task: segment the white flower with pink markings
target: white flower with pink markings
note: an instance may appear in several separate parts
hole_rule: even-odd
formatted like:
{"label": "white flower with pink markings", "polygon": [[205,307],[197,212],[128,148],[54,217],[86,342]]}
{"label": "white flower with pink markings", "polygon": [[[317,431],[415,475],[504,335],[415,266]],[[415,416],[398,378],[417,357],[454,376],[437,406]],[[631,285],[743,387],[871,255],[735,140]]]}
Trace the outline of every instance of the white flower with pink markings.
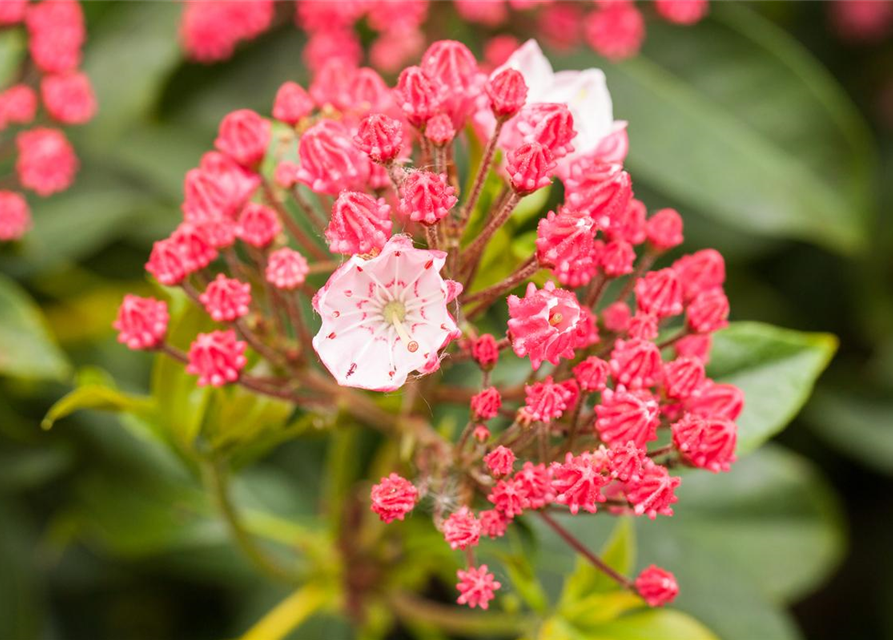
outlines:
{"label": "white flower with pink markings", "polygon": [[323,318],[321,328],[313,340],[313,346],[322,362],[341,385],[379,391],[390,391],[402,386],[411,372],[430,373],[439,367],[441,349],[461,334],[446,306],[461,292],[461,284],[441,278],[440,272],[446,260],[446,252],[415,249],[409,236],[393,236],[375,257],[354,255],[334,273],[313,299],[314,310]]}

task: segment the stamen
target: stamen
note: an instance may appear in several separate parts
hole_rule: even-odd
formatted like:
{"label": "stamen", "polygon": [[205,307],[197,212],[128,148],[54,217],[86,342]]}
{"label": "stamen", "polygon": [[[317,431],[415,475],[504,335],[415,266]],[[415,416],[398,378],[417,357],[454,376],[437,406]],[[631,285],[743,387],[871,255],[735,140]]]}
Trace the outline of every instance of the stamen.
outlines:
{"label": "stamen", "polygon": [[418,342],[412,339],[403,322],[405,315],[405,309],[401,303],[392,302],[387,305],[383,311],[386,319],[391,323],[402,341],[406,344],[407,350],[411,353],[416,352],[419,347]]}

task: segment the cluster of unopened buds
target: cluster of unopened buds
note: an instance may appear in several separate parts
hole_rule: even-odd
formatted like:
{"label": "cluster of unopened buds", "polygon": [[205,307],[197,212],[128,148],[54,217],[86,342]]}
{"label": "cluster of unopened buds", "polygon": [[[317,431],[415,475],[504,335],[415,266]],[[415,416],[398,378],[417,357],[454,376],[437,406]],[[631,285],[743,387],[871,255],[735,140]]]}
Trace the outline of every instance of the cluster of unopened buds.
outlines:
{"label": "cluster of unopened buds", "polygon": [[[620,60],[635,55],[644,41],[646,29],[645,16],[632,0],[596,0],[592,2],[549,0],[455,0],[451,3],[434,3],[426,0],[297,0],[293,3],[280,3],[297,26],[309,35],[302,57],[310,69],[317,70],[333,59],[358,66],[364,56],[357,27],[361,22],[376,35],[368,50],[370,65],[383,72],[394,72],[421,53],[426,39],[422,29],[432,10],[446,11],[451,6],[460,19],[496,31],[485,47],[485,63],[500,66],[519,42],[512,36],[498,31],[518,26],[557,49],[571,49],[585,42],[595,51],[611,60]],[[255,38],[275,24],[276,6],[275,0],[186,0],[181,25],[182,44],[191,58],[203,62],[212,62],[229,58],[239,43]],[[691,25],[701,20],[708,11],[708,0],[654,0],[653,11],[661,19],[680,25]]]}
{"label": "cluster of unopened buds", "polygon": [[86,36],[82,9],[76,0],[43,0],[39,2],[24,0],[1,0],[0,5],[0,29],[23,29],[27,32],[29,55],[14,74],[12,84],[0,90],[0,159],[17,153],[14,173],[0,178],[0,242],[20,239],[31,226],[30,208],[21,190],[28,190],[42,197],[66,190],[73,182],[79,164],[72,146],[58,126],[84,125],[96,113],[96,102],[89,78],[78,70],[81,60],[81,50]]}
{"label": "cluster of unopened buds", "polygon": [[[186,177],[182,225],[153,248],[146,269],[163,285],[182,288],[222,328],[197,336],[186,354],[167,342],[168,309],[165,301],[127,296],[115,325],[130,348],[158,350],[182,361],[201,385],[239,384],[256,392],[289,400],[310,411],[345,410],[357,421],[393,434],[412,428],[416,446],[410,475],[391,474],[371,489],[371,508],[385,523],[406,518],[420,503],[428,506],[448,545],[467,554],[468,567],[459,572],[459,603],[486,608],[500,585],[485,565],[477,566],[473,550],[484,537],[497,538],[522,514],[534,513],[579,551],[582,547],[553,515],[604,512],[653,518],[672,515],[680,479],[670,474],[677,465],[725,472],[733,461],[742,392],[705,376],[712,334],[727,324],[724,259],[708,249],[651,268],[684,241],[681,217],[665,208],[648,216],[621,164],[628,148],[624,122],[615,122],[603,74],[597,70],[555,73],[535,42],[529,41],[489,75],[481,72],[472,53],[458,41],[439,41],[428,47],[419,65],[403,69],[393,90],[372,69],[343,68],[342,75],[318,74],[308,90],[290,81],[278,91],[270,120],[252,111],[236,111],[223,118],[215,146]],[[474,284],[493,236],[514,224],[513,211],[557,178],[563,183],[564,200],[537,221],[535,251],[505,279],[483,288]],[[671,601],[678,590],[672,574],[652,566],[635,579],[608,573],[656,607]],[[454,440],[446,439],[425,420],[426,400],[468,407],[468,423]],[[505,359],[529,365],[526,384],[494,385],[492,374]],[[479,386],[450,386],[439,371],[454,367],[479,370]],[[459,156],[474,146],[472,136],[481,139],[479,159],[469,169],[467,193],[460,193]],[[367,391],[390,392],[405,386],[400,416],[385,411]],[[496,335],[479,331],[480,322],[496,322],[507,311],[508,321]],[[309,300],[318,319],[302,309]]]}

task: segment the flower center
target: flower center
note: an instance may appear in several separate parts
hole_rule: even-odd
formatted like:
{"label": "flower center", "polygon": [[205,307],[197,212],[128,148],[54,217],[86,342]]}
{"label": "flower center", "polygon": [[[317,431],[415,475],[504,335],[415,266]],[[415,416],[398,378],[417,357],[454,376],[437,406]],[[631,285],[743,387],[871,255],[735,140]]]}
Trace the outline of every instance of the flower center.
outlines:
{"label": "flower center", "polygon": [[404,323],[406,316],[406,307],[402,301],[395,299],[385,304],[382,310],[382,314],[385,320],[393,325],[397,333],[401,339],[406,345],[408,351],[412,353],[418,350],[420,344],[412,339]]}

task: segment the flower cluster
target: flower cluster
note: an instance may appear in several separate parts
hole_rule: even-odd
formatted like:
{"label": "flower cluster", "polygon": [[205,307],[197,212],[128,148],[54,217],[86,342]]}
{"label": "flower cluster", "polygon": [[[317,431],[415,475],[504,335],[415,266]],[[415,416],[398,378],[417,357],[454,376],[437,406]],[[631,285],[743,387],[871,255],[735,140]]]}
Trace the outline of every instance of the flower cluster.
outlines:
{"label": "flower cluster", "polygon": [[[458,573],[459,603],[486,608],[500,585],[485,565],[476,566],[475,550],[483,540],[502,537],[514,520],[530,513],[567,538],[555,512],[672,516],[680,479],[671,470],[682,465],[722,473],[735,461],[736,420],[744,405],[741,391],[706,375],[712,333],[728,324],[723,257],[710,249],[671,259],[683,239],[683,220],[674,209],[648,213],[622,164],[628,147],[624,123],[615,123],[603,74],[594,69],[556,74],[533,40],[488,75],[462,43],[442,40],[429,46],[418,65],[403,69],[393,89],[371,68],[322,67],[307,90],[291,81],[280,88],[271,110],[275,121],[243,109],[224,117],[214,146],[185,177],[182,224],[153,248],[146,267],[160,284],[181,288],[220,328],[197,336],[186,353],[166,342],[167,306],[161,301],[127,296],[115,325],[130,348],[159,350],[182,361],[200,385],[239,384],[255,392],[289,400],[309,410],[348,411],[356,420],[385,431],[416,424],[413,475],[392,473],[371,489],[371,509],[386,523],[404,519],[421,503],[429,501],[447,546],[464,552],[469,565]],[[535,222],[535,251],[501,281],[482,287],[477,276],[493,237],[514,225],[513,213],[526,196],[557,181],[563,182],[563,199]],[[454,442],[432,428],[421,405],[426,396],[468,408],[468,423]],[[672,574],[652,566],[635,579],[620,581],[654,607],[670,602],[678,589]],[[528,363],[530,372],[525,385],[494,384],[490,376],[505,358]],[[412,385],[398,419],[360,390],[385,392]],[[478,135],[482,147],[463,194],[456,156]],[[477,330],[492,308],[507,311],[508,319],[496,334]],[[453,387],[432,371],[464,367],[462,379],[480,382]]]}
{"label": "flower cluster", "polygon": [[[81,60],[81,51],[86,35],[82,9],[76,0],[45,0],[38,2],[23,0],[4,0],[0,9],[0,27],[18,27],[27,31],[29,59],[22,62],[20,71],[10,85],[0,90],[0,131],[9,130],[14,136],[14,148],[16,153],[15,174],[10,180],[21,190],[29,190],[42,197],[66,190],[72,183],[79,166],[72,146],[58,126],[83,125],[95,115],[97,107],[89,77],[78,70]],[[30,210],[24,195],[16,190],[0,190],[0,242],[20,239],[31,226]],[[38,73],[27,72],[32,66]]]}
{"label": "flower cluster", "polygon": [[[395,72],[423,50],[425,39],[422,28],[429,14],[447,7],[427,0],[296,0],[293,15],[296,26],[308,32],[308,40],[303,53],[304,61],[311,70],[318,71],[330,61],[358,66],[364,55],[356,25],[361,21],[376,34],[368,50],[369,63],[382,72]],[[614,62],[637,54],[644,40],[646,27],[645,15],[632,0],[596,0],[592,8],[579,1],[542,0],[453,0],[453,8],[460,19],[492,29],[508,28],[514,11],[532,14],[538,37],[558,50],[572,49],[585,42],[596,52]],[[181,23],[182,41],[187,54],[196,61],[213,62],[229,58],[238,44],[254,38],[271,27],[274,17],[275,0],[187,0]],[[701,20],[708,12],[708,0],[656,0],[652,8],[657,17],[678,25],[692,25]],[[513,36],[501,33],[487,43],[484,65],[490,68],[501,65],[518,45]]]}

